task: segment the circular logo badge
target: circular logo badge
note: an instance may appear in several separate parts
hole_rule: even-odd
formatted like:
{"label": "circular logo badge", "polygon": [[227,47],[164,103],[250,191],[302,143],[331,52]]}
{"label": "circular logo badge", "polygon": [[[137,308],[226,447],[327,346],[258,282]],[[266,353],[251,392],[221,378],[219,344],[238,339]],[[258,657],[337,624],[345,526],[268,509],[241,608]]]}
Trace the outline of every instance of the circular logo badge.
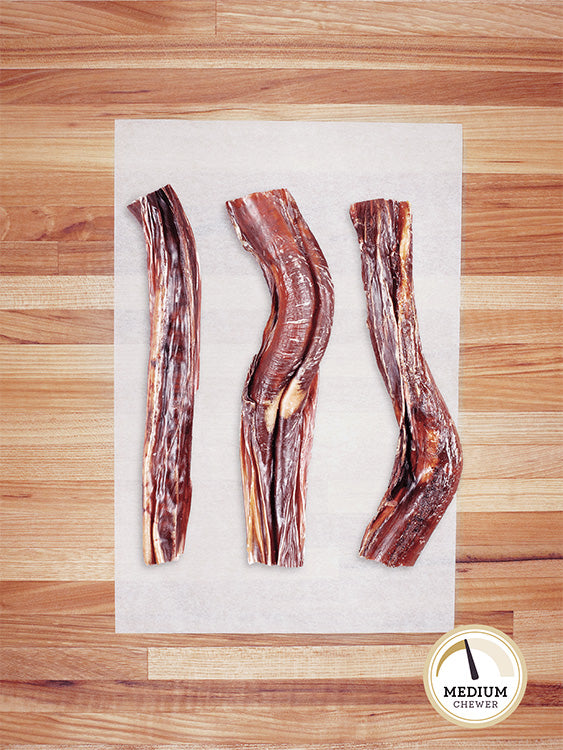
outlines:
{"label": "circular logo badge", "polygon": [[513,712],[520,702],[525,691],[527,676],[525,661],[518,647],[507,635],[494,628],[478,625],[458,627],[446,634],[435,643],[427,659],[424,675],[424,684],[427,696],[432,705],[444,718],[458,725],[469,727],[484,727],[500,722]]}

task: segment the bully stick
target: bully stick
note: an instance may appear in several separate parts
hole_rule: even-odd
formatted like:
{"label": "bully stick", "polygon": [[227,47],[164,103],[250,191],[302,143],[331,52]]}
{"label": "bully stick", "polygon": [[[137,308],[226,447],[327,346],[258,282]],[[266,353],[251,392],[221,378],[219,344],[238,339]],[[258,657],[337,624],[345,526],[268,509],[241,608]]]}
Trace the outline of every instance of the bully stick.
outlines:
{"label": "bully stick", "polygon": [[199,377],[200,285],[198,262],[193,234],[180,202],[172,187],[168,185],[135,201],[128,207],[143,226],[146,241],[149,288],[150,344],[148,375],[147,408],[143,464],[143,551],[146,564],[164,563],[178,558],[184,549],[192,492],[190,473],[194,399]]}
{"label": "bully stick", "polygon": [[380,561],[389,566],[410,566],[414,564],[452,499],[458,485],[462,468],[461,446],[455,426],[422,353],[413,291],[411,215],[408,203],[381,199],[352,204],[350,214],[360,242],[363,281],[367,299],[367,322],[377,362],[392,400],[400,431],[396,456],[389,485],[375,516],[366,529],[360,548],[360,556]]}
{"label": "bully stick", "polygon": [[247,531],[248,561],[290,567],[302,566],[305,524],[306,479],[312,445],[319,365],[329,340],[334,308],[333,286],[325,258],[290,193],[283,189],[251,195],[227,202],[227,208],[237,234],[245,249],[252,253],[260,264],[272,296],[271,312],[264,331],[261,349],[252,362],[243,391],[241,423],[241,462]]}

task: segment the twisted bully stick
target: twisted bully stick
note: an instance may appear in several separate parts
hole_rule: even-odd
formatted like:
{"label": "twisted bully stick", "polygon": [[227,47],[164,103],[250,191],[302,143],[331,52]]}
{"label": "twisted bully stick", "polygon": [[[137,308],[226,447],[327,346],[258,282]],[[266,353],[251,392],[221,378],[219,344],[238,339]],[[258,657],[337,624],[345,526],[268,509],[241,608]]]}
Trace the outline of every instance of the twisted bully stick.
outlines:
{"label": "twisted bully stick", "polygon": [[198,261],[193,233],[177,196],[172,188],[168,185],[135,201],[128,207],[143,226],[146,242],[149,286],[150,348],[148,375],[147,412],[143,464],[143,551],[146,564],[164,563],[178,558],[184,549],[192,492],[190,473],[194,398],[199,376],[200,286]]}
{"label": "twisted bully stick", "polygon": [[306,479],[312,445],[319,365],[329,340],[334,308],[333,286],[325,258],[290,193],[283,189],[251,195],[227,202],[227,209],[243,247],[257,257],[272,295],[271,312],[264,331],[261,349],[252,362],[243,391],[241,423],[241,462],[247,531],[248,561],[290,567],[302,566],[305,524]]}
{"label": "twisted bully stick", "polygon": [[460,442],[455,426],[422,353],[413,291],[411,215],[409,203],[386,200],[372,200],[351,205],[350,215],[357,232],[361,249],[362,274],[367,300],[367,321],[377,362],[392,400],[400,430],[398,446],[389,486],[375,516],[366,529],[360,548],[360,555],[393,566],[413,566],[455,494],[462,470],[462,456]]}

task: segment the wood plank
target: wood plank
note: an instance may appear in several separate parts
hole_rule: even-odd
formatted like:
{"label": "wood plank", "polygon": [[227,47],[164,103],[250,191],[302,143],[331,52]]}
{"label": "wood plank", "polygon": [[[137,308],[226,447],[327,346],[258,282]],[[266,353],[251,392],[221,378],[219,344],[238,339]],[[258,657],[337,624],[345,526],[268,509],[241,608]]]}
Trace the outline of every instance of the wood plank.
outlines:
{"label": "wood plank", "polygon": [[[424,645],[428,647],[440,637],[442,633],[407,633],[323,634],[159,634],[127,634],[114,632],[114,619],[112,615],[35,614],[31,620],[25,613],[13,613],[6,616],[0,624],[0,633],[5,647],[85,647],[89,645],[103,647],[166,647],[269,646],[317,646],[392,645]],[[513,634],[513,613],[506,611],[470,611],[458,609],[456,613],[456,623],[461,624],[476,622],[496,627],[509,635]]]}
{"label": "wood plank", "polygon": [[[466,308],[462,310],[461,319],[462,342],[466,345],[526,344],[539,346],[543,344],[553,345],[563,324],[563,311],[558,309],[548,310],[527,309],[524,315],[516,314],[510,309],[497,310]],[[466,286],[467,278],[463,276],[462,285]]]}
{"label": "wood plank", "polygon": [[428,647],[402,646],[309,647],[305,646],[284,647],[182,648],[163,648],[153,647],[148,649],[148,677],[156,680],[197,679],[241,680],[304,679],[377,679],[414,677],[421,674],[428,652]]}
{"label": "wood plank", "polygon": [[[49,546],[40,548],[34,538],[29,540],[30,547],[17,547],[18,540],[11,541],[9,548],[0,547],[0,566],[3,577],[10,580],[29,581],[114,581],[114,546],[105,548],[98,544],[90,548],[79,546],[53,547],[55,540],[51,537],[48,541]],[[94,523],[93,519],[89,522]]]}
{"label": "wood plank", "polygon": [[[555,611],[537,610],[535,611],[520,611],[515,613],[514,622],[514,636],[518,642],[527,643],[536,643],[541,640],[541,644],[560,644],[563,640],[563,619],[560,611]],[[553,659],[553,666],[558,663]]]}
{"label": "wood plank", "polygon": [[533,679],[538,681],[551,682],[557,684],[561,676],[560,666],[563,661],[563,647],[561,642],[555,643],[530,643],[524,639],[520,647],[524,656],[526,663],[528,674],[533,675]]}
{"label": "wood plank", "polygon": [[[507,750],[506,739],[465,739],[449,738],[445,740],[425,740],[425,750]],[[321,744],[315,741],[313,744],[300,742],[298,746],[299,750],[350,750],[350,742]],[[408,741],[403,742],[389,741],[378,742],[376,750],[414,750],[412,742]],[[174,743],[173,750],[217,750],[217,745],[200,741],[195,744],[190,742],[184,742],[180,745]],[[280,750],[279,744],[249,743],[244,742],[244,750]],[[530,741],[510,737],[510,750],[530,750]],[[560,744],[559,739],[541,739],[541,750],[560,750]],[[143,743],[135,745],[135,750],[163,750],[172,746],[168,746]],[[373,750],[373,743],[354,742],[354,750]],[[92,750],[91,744],[72,743],[73,750]],[[96,750],[115,750],[115,744],[96,744]],[[53,746],[33,743],[33,750],[53,750]],[[11,744],[9,750],[30,750],[29,745]]]}
{"label": "wood plank", "polygon": [[[10,444],[15,447],[22,446],[48,446],[52,444],[59,446],[70,446],[113,445],[113,414],[86,415],[78,413],[47,415],[42,412],[21,414],[0,415],[0,429],[6,434],[10,433]],[[36,478],[27,483],[3,481],[3,488],[0,492],[0,503],[3,497],[15,497],[14,493],[27,499],[44,497],[44,491],[51,497],[55,487],[65,497],[71,492],[73,502],[84,502],[84,495],[90,503],[94,497],[98,498],[101,487],[107,503],[112,501],[113,488],[110,482],[101,483],[97,482],[84,485],[85,493],[77,492],[77,483],[58,479],[51,483],[45,476],[38,484]]]}
{"label": "wood plank", "polygon": [[286,0],[282,3],[266,0],[258,4],[249,0],[217,0],[217,33],[228,35],[239,32],[263,34],[333,34],[344,33],[357,35],[368,34],[372,35],[393,34],[402,37],[421,34],[444,35],[454,42],[457,36],[496,37],[562,37],[563,29],[560,4],[550,2],[533,2],[533,11],[517,2],[457,2],[450,0],[435,2],[392,0],[381,2],[362,0],[353,3],[331,0],[322,3],[303,0]]}
{"label": "wood plank", "polygon": [[475,479],[470,479],[463,475],[457,495],[457,510],[465,514],[470,513],[484,513],[491,512],[491,508],[501,513],[518,512],[540,513],[544,511],[553,512],[561,511],[562,507],[561,486],[561,479],[527,478],[501,479],[482,476]]}
{"label": "wood plank", "polygon": [[113,310],[73,310],[41,309],[39,310],[0,310],[0,344],[51,344],[62,345],[95,344],[113,344]]}
{"label": "wood plank", "polygon": [[[64,6],[56,0],[1,0],[2,35],[32,36],[68,34],[70,28],[80,35],[151,35],[157,30],[162,34],[213,33],[215,28],[215,3],[211,0],[192,0],[187,4],[181,0],[168,0],[164,3],[157,0],[136,0],[101,2],[80,2],[76,0],[66,0]],[[91,44],[95,47],[96,41],[92,39]]]}
{"label": "wood plank", "polygon": [[[360,680],[346,679],[341,681],[329,680],[300,681],[288,680],[233,681],[221,680],[125,681],[97,680],[66,681],[58,680],[36,680],[33,685],[13,680],[4,684],[4,711],[54,712],[72,704],[73,711],[121,712],[138,710],[141,705],[145,711],[158,711],[167,706],[174,706],[177,712],[188,712],[195,708],[221,706],[225,704],[250,707],[315,706],[322,708],[333,705],[350,706],[372,706],[378,704],[397,708],[409,703],[413,706],[426,705],[427,701],[421,679]],[[547,683],[529,681],[521,705],[555,705],[557,691]]]}
{"label": "wood plank", "polygon": [[0,288],[0,308],[9,310],[20,309],[109,309],[113,309],[113,276],[105,276],[101,275],[89,276],[10,276],[3,279]]}
{"label": "wood plank", "polygon": [[36,378],[41,380],[48,378],[53,381],[70,379],[77,380],[104,379],[108,382],[113,382],[113,345],[88,344],[84,345],[29,345],[24,347],[6,344],[2,348],[3,357],[0,363],[0,375],[6,378]]}
{"label": "wood plank", "polygon": [[477,445],[468,444],[464,448],[464,464],[463,475],[464,479],[473,480],[480,479],[484,477],[494,477],[500,479],[558,479],[563,480],[563,449],[561,441],[554,438],[541,445],[493,445],[489,444]]}
{"label": "wood plank", "polygon": [[27,379],[4,380],[1,384],[2,407],[7,417],[39,413],[50,414],[57,411],[62,414],[74,413],[83,417],[101,415],[105,416],[112,415],[114,403],[113,392],[113,381],[108,379],[104,381],[94,378],[77,380],[72,378],[58,380],[55,389],[51,384],[36,377]]}
{"label": "wood plank", "polygon": [[[40,473],[48,480],[53,480],[60,476],[62,465],[68,477],[78,480],[106,480],[113,477],[114,459],[113,443],[109,440],[99,444],[94,440],[88,445],[77,446],[52,444],[40,446],[31,445],[8,447],[4,450],[4,464],[3,475],[9,480],[32,480]],[[87,398],[94,394],[82,388],[78,393]],[[72,527],[71,538],[76,539],[76,527]],[[99,520],[93,515],[90,522]],[[61,393],[60,397],[65,398],[67,394]],[[29,543],[33,543],[32,536]]]}
{"label": "wood plank", "polygon": [[[2,529],[2,537],[7,547],[39,547],[65,550],[72,549],[95,550],[99,547],[104,550],[113,549],[113,507],[107,503],[99,506],[84,504],[75,505],[70,499],[62,496],[48,504],[41,500],[35,502],[28,500],[23,504],[18,496],[1,500],[3,514]],[[54,518],[58,519],[56,523],[49,522]],[[7,481],[14,481],[10,476]]]}
{"label": "wood plank", "polygon": [[314,705],[321,707],[337,703],[343,705],[370,705],[378,704],[397,706],[408,704],[423,705],[427,700],[420,680],[389,679],[385,680],[355,680],[346,678],[342,683],[332,680],[297,681],[293,680],[161,680],[120,682],[108,680],[55,681],[51,680],[37,681],[32,685],[13,680],[4,685],[3,710],[17,711],[50,712],[63,709],[69,704],[76,710],[87,711],[95,707],[98,712],[136,711],[141,704],[145,710],[156,711],[173,704],[178,712],[186,712],[195,708],[220,706],[227,703],[233,706],[271,707],[297,705]]}
{"label": "wood plank", "polygon": [[563,572],[563,564],[559,559],[534,561],[530,560],[493,562],[459,562],[456,567],[456,606],[466,610],[483,611],[498,610],[510,604],[514,611],[548,609],[560,609],[562,604],[561,583]]}
{"label": "wood plank", "polygon": [[49,613],[60,615],[114,614],[114,582],[98,581],[79,582],[71,581],[18,581],[2,580],[0,584],[0,604],[5,615],[25,613],[28,618],[36,614]]}
{"label": "wood plank", "polygon": [[487,513],[458,513],[456,556],[459,563],[476,560],[499,561],[557,559],[563,556],[562,542],[563,536],[563,515],[559,512],[545,512],[538,514],[511,512],[506,513],[494,511]]}
{"label": "wood plank", "polygon": [[51,275],[57,275],[59,267],[57,243],[50,241],[40,243],[36,242],[14,241],[10,242],[0,242],[0,274],[5,275],[9,274],[22,275],[34,274]]}
{"label": "wood plank", "polygon": [[[52,713],[4,712],[0,739],[5,742],[52,743],[92,743],[161,744],[195,742],[199,748],[208,748],[237,743],[265,743],[276,749],[285,743],[322,750],[335,750],[352,740],[357,748],[373,748],[375,742],[387,741],[387,747],[400,748],[402,744],[412,747],[413,735],[427,747],[430,740],[448,740],[447,747],[454,748],[448,739],[463,737],[461,729],[441,719],[429,704],[415,708],[331,706],[320,712],[318,706],[302,707],[281,707],[264,710],[252,707],[232,709],[228,706],[209,709],[201,708],[185,713],[171,711],[115,713],[78,712]],[[560,740],[560,713],[554,708],[522,706],[503,723],[480,730],[480,738],[505,740],[514,737],[520,740],[536,741],[540,725],[543,738]]]}
{"label": "wood plank", "polygon": [[[148,117],[174,119],[242,119],[336,121],[459,123],[463,125],[464,140],[532,140],[551,141],[560,126],[560,108],[528,105],[478,105],[387,104],[373,101],[361,104],[282,104],[274,102],[254,102],[249,107],[233,102],[206,104],[190,99],[179,105],[164,102],[133,104],[123,102],[94,111],[86,104],[43,104],[39,107],[19,103],[3,106],[3,133],[6,138],[99,138],[113,139],[115,118]],[[555,164],[547,175],[530,173],[519,178],[505,173],[466,176],[464,180],[464,201],[477,199],[479,212],[496,211],[504,205],[509,208],[522,201],[526,207],[547,207],[560,211],[561,176],[551,174],[559,170]],[[45,207],[41,201],[32,209],[25,205],[8,204],[19,211],[30,212],[23,216],[14,239],[64,239],[66,235],[53,236],[57,218],[73,212],[82,212],[64,219],[63,231],[67,232],[73,225],[82,230],[98,217],[97,211],[113,207],[111,200],[87,207],[77,207],[75,200],[63,205],[55,200]],[[42,227],[40,236],[22,237],[21,233],[30,223]],[[112,221],[108,220],[107,235],[75,237],[77,239],[111,239]],[[5,206],[10,196],[6,195],[3,202]]]}
{"label": "wood plank", "polygon": [[74,228],[70,227],[69,237],[64,241],[13,241],[5,240],[0,243],[0,273],[8,275],[105,275],[113,273],[113,241],[102,242],[73,240],[72,235]]}
{"label": "wood plank", "polygon": [[75,242],[71,243],[63,242],[58,242],[59,275],[84,275],[97,274],[102,275],[113,274],[114,268],[114,252],[113,239],[109,242]]}
{"label": "wood plank", "polygon": [[561,309],[563,302],[563,293],[560,279],[549,276],[476,276],[462,276],[462,296],[461,303],[462,309],[471,310],[554,310]]}
{"label": "wood plank", "polygon": [[124,680],[138,680],[147,678],[147,650],[142,648],[97,648],[93,647],[68,649],[62,648],[0,648],[0,676],[2,680],[87,680],[91,679]]}
{"label": "wood plank", "polygon": [[470,411],[498,410],[500,403],[506,411],[535,412],[557,411],[561,409],[563,390],[562,391],[561,351],[559,347],[545,344],[540,347],[526,344],[500,345],[477,345],[468,344],[461,347],[462,376],[461,385],[461,403],[464,409]]}
{"label": "wood plank", "polygon": [[[48,481],[36,478],[32,481],[24,482],[19,481],[13,482],[5,481],[0,488],[0,502],[18,501],[23,502],[42,502],[48,505],[64,496],[73,506],[97,504],[111,506],[114,499],[114,485],[112,480],[87,482],[72,480],[60,476],[56,481]],[[74,415],[70,415],[70,418],[79,419]]]}
{"label": "wood plank", "polygon": [[[253,102],[285,104],[367,104],[376,101],[382,104],[532,106],[557,107],[561,102],[562,75],[551,73],[491,71],[484,77],[480,71],[401,70],[279,69],[231,70],[227,68],[208,70],[179,70],[167,68],[151,69],[55,70],[9,70],[2,73],[2,103],[27,105],[78,104],[86,105],[94,99],[100,108],[118,104],[144,104],[163,102],[181,107],[185,101],[211,104],[223,102],[249,104]],[[106,153],[97,154],[90,145],[92,165],[102,166]]]}
{"label": "wood plank", "polygon": [[[2,197],[4,206],[0,211],[0,239],[10,245],[0,245],[3,261],[7,266],[11,261],[5,250],[22,246],[21,254],[41,252],[41,245],[29,245],[30,241],[47,243],[64,242],[67,249],[66,243],[70,241],[77,243],[85,242],[102,243],[105,248],[113,244],[113,218],[112,191],[105,196],[106,204],[99,206],[78,206],[72,203],[44,205],[44,197],[33,205],[12,205],[7,194]],[[37,126],[41,130],[38,136],[44,138],[51,131],[49,119],[40,118]],[[76,124],[67,121],[59,137],[65,137],[76,131]],[[40,273],[37,269],[31,271],[27,262],[25,273]],[[113,128],[106,135],[107,139],[113,137]],[[57,244],[55,248],[60,249],[61,245]],[[84,137],[89,137],[87,132]],[[11,273],[17,272],[12,269]]]}
{"label": "wood plank", "polygon": [[304,36],[292,30],[289,34],[255,35],[244,33],[210,35],[178,33],[168,34],[160,29],[149,36],[135,33],[89,36],[82,33],[69,34],[67,25],[65,31],[55,35],[8,36],[3,39],[3,64],[6,69],[117,68],[176,68],[187,69],[232,68],[244,69],[287,68],[343,69],[356,70],[376,69],[516,71],[523,72],[560,72],[562,62],[561,45],[558,39],[525,36],[500,38],[479,36],[449,37],[430,35],[402,36],[399,41],[396,35],[353,35],[317,33]]}
{"label": "wood plank", "polygon": [[458,422],[463,438],[463,445],[487,446],[496,445],[503,446],[560,444],[563,438],[563,426],[559,415],[552,412],[524,412],[520,413],[492,412],[474,412],[462,411]]}

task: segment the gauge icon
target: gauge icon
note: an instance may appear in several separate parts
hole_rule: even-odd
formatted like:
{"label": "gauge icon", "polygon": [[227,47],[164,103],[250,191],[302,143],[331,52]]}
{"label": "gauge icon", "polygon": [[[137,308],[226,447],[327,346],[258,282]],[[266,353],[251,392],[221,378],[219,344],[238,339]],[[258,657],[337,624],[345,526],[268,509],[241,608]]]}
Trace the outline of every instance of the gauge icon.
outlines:
{"label": "gauge icon", "polygon": [[496,629],[479,625],[457,627],[438,640],[431,650],[426,663],[424,678],[425,690],[432,705],[445,718],[459,725],[471,727],[486,726],[500,722],[513,712],[520,702],[525,691],[527,679],[525,661],[518,647],[507,635]]}

